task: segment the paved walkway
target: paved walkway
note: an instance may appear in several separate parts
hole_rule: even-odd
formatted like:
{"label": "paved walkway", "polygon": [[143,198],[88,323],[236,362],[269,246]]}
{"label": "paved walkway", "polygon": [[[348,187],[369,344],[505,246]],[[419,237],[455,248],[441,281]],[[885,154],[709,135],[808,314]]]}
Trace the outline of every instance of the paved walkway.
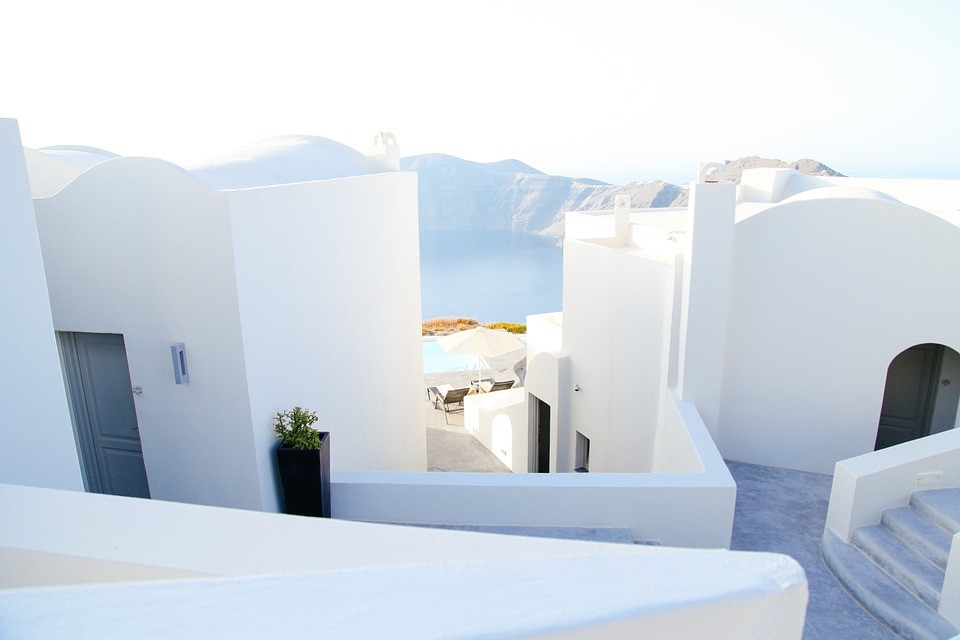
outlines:
{"label": "paved walkway", "polygon": [[789,555],[798,561],[806,571],[810,594],[803,640],[892,640],[894,636],[860,606],[857,602],[839,583],[822,558],[820,546],[833,476],[728,461],[728,466],[737,484],[737,499],[731,548],[736,550],[777,552]]}

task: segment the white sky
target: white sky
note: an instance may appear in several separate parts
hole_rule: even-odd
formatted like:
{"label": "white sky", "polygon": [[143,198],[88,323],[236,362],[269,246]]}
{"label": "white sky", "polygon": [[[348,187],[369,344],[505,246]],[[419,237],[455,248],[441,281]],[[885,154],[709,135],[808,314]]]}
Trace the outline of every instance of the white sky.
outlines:
{"label": "white sky", "polygon": [[457,1],[217,2],[168,0],[153,3],[127,2],[19,0],[5,7],[0,36],[0,116],[18,118],[24,145],[85,144],[127,155],[148,155],[188,164],[275,134],[311,134],[332,138],[365,152],[376,131],[395,131],[404,155],[441,151],[480,162],[515,157],[549,173],[597,178],[616,183],[659,177],[676,182],[692,179],[697,163],[753,155],[791,160],[811,156],[849,175],[960,177],[960,3],[955,0],[705,1]]}

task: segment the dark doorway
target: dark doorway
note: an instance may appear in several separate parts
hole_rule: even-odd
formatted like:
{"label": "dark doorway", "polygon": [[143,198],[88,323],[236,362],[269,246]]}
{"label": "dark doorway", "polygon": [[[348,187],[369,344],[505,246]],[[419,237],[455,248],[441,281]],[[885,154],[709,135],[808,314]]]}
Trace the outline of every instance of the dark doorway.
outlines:
{"label": "dark doorway", "polygon": [[945,348],[939,344],[928,343],[910,347],[896,356],[888,368],[875,448],[877,450],[903,443],[929,434],[935,405]]}
{"label": "dark doorway", "polygon": [[551,436],[550,432],[551,412],[550,405],[536,397],[531,395],[531,398],[534,402],[533,410],[534,416],[536,440],[535,459],[534,467],[537,473],[550,473],[550,442]]}

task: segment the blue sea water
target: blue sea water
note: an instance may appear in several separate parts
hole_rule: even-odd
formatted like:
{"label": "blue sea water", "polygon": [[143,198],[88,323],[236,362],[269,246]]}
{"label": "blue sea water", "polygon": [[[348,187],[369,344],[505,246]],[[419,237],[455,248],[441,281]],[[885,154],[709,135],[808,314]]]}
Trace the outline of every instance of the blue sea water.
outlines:
{"label": "blue sea water", "polygon": [[422,312],[424,320],[440,317],[459,316],[475,318],[483,323],[502,322],[525,322],[525,315],[561,311],[562,283],[562,251],[554,239],[517,232],[484,230],[480,231],[420,231]]}

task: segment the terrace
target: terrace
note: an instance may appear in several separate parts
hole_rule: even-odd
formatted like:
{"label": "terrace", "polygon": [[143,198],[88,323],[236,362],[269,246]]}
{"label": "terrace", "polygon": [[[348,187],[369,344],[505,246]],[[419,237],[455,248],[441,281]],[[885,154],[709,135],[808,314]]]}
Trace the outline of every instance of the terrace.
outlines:
{"label": "terrace", "polygon": [[[731,461],[725,461],[738,487],[730,549],[738,551],[763,551],[790,555],[803,566],[809,585],[810,595],[803,637],[807,640],[889,639],[894,637],[847,592],[824,562],[820,548],[833,476]],[[427,455],[429,471],[509,473],[509,469],[464,427],[464,414],[450,414],[448,425],[443,412],[424,400],[424,421],[427,431]],[[561,527],[448,524],[433,527],[526,536],[576,539],[598,542],[634,543],[633,539],[619,527]],[[467,386],[477,375],[476,370],[425,373],[424,387],[449,384],[455,387]],[[511,354],[489,361],[483,375],[499,380],[516,379],[512,367],[517,355]]]}

